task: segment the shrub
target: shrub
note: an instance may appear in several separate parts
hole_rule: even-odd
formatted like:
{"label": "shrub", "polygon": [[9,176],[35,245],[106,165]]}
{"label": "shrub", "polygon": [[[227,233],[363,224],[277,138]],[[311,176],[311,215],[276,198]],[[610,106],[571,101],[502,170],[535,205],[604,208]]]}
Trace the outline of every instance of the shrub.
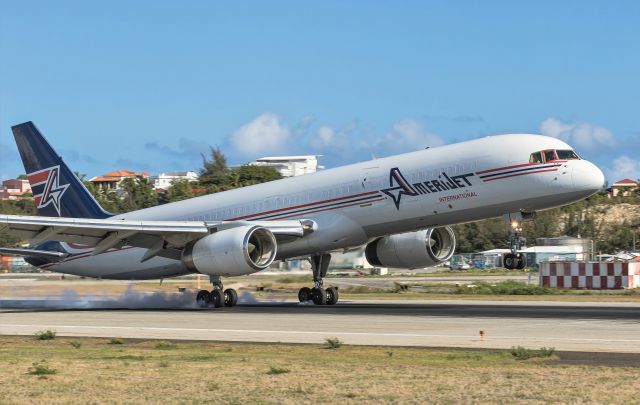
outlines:
{"label": "shrub", "polygon": [[543,347],[538,350],[528,349],[521,346],[512,347],[511,352],[512,356],[518,360],[524,360],[536,357],[549,357],[553,355],[555,351],[555,348],[551,348]]}
{"label": "shrub", "polygon": [[51,330],[48,330],[44,331],[39,331],[34,334],[34,337],[38,340],[51,340],[55,339],[56,335],[56,332]]}
{"label": "shrub", "polygon": [[115,337],[109,340],[108,344],[117,345],[122,345],[124,343],[123,339]]}
{"label": "shrub", "polygon": [[271,366],[269,372],[268,370],[267,374],[274,375],[289,373],[290,371],[289,369],[285,368]]}
{"label": "shrub", "polygon": [[28,374],[33,375],[43,376],[46,375],[52,375],[57,373],[57,370],[51,368],[47,365],[46,361],[42,360],[43,361],[39,362],[32,363],[32,368],[31,366],[28,370]]}
{"label": "shrub", "polygon": [[82,346],[82,343],[79,341],[70,341],[69,343],[73,348],[78,349]]}
{"label": "shrub", "polygon": [[332,338],[325,338],[325,347],[329,349],[337,349],[341,347],[343,343],[343,342],[336,337]]}

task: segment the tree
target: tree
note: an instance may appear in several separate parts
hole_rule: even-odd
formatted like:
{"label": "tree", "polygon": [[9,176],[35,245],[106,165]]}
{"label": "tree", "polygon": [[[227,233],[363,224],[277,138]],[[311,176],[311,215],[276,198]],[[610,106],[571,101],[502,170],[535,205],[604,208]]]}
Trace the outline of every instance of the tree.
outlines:
{"label": "tree", "polygon": [[146,208],[158,205],[158,196],[148,178],[140,176],[124,178],[121,182],[121,186],[123,190],[123,194],[121,198],[120,211],[125,212]]}
{"label": "tree", "polygon": [[173,181],[171,187],[170,186],[164,195],[164,202],[172,202],[179,201],[191,198],[194,196],[192,183],[188,180],[184,179]]}
{"label": "tree", "polygon": [[203,160],[203,167],[200,171],[199,178],[200,183],[206,186],[221,186],[224,182],[224,177],[228,175],[229,169],[227,163],[227,159],[217,146],[216,148],[210,146],[210,154],[211,158],[209,159],[203,154],[201,155]]}

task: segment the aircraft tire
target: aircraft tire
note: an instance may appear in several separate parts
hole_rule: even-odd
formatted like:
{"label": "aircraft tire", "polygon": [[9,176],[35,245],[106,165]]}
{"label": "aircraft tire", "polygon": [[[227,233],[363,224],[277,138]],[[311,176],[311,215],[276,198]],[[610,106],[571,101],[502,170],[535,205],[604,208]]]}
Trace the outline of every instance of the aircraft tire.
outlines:
{"label": "aircraft tire", "polygon": [[312,298],[312,291],[309,287],[304,287],[299,290],[298,296],[299,302],[303,302],[310,301]]}
{"label": "aircraft tire", "polygon": [[205,290],[200,290],[197,294],[196,298],[196,302],[198,306],[202,308],[206,308],[209,304],[210,300],[210,295],[209,291]]}
{"label": "aircraft tire", "polygon": [[325,291],[321,288],[313,288],[311,291],[312,301],[313,299],[314,304],[319,305],[325,305],[327,302],[327,296]]}
{"label": "aircraft tire", "polygon": [[514,269],[515,259],[514,255],[510,253],[504,255],[504,260],[503,258],[504,263],[503,263],[505,268],[511,270],[509,269]]}
{"label": "aircraft tire", "polygon": [[214,306],[212,307],[218,308],[224,305],[225,299],[223,291],[217,288],[216,288],[211,291],[210,296],[210,303]]}
{"label": "aircraft tire", "polygon": [[224,292],[224,305],[228,307],[232,307],[236,305],[238,300],[238,295],[235,289],[226,289]]}
{"label": "aircraft tire", "polygon": [[522,254],[518,254],[516,257],[516,261],[515,259],[516,264],[515,268],[518,269],[523,270],[526,266],[527,265],[526,258],[527,257]]}
{"label": "aircraft tire", "polygon": [[339,298],[339,294],[338,289],[337,287],[330,287],[325,290],[326,294],[326,304],[329,305],[334,305],[338,302]]}

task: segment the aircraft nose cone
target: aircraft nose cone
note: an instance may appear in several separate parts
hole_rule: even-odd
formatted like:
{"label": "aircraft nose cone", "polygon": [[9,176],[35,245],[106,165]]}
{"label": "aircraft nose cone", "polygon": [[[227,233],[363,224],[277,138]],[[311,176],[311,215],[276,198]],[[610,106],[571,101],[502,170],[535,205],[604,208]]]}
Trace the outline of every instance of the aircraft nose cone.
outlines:
{"label": "aircraft nose cone", "polygon": [[591,162],[585,160],[577,162],[572,171],[572,176],[575,189],[591,193],[594,193],[600,190],[604,187],[605,179],[603,172]]}

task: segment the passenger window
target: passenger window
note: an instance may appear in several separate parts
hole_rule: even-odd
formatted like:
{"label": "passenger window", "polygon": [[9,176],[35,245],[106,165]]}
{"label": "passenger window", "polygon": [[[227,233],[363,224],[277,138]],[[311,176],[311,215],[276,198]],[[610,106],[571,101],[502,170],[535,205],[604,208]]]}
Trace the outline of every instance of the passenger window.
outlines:
{"label": "passenger window", "polygon": [[542,158],[542,154],[541,152],[537,152],[531,154],[529,162],[535,164],[539,163],[543,163]]}
{"label": "passenger window", "polygon": [[555,150],[547,150],[549,151],[544,151],[544,153],[545,161],[548,162],[552,161],[557,160]]}
{"label": "passenger window", "polygon": [[557,153],[558,159],[565,160],[577,160],[581,158],[572,150],[557,150]]}

